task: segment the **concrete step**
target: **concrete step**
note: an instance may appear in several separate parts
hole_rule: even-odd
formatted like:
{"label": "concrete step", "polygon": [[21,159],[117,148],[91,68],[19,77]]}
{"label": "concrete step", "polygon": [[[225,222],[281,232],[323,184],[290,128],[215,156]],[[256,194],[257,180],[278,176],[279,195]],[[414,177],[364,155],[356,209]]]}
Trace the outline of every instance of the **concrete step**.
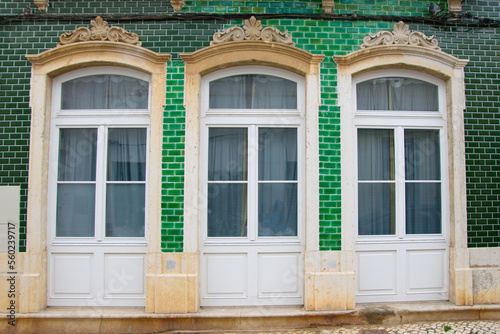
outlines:
{"label": "concrete step", "polygon": [[457,306],[447,302],[422,302],[419,303],[369,304],[359,304],[354,310],[338,311],[307,311],[300,307],[254,307],[232,308],[203,308],[198,313],[184,314],[156,314],[146,313],[143,308],[48,308],[41,313],[16,314],[16,326],[9,326],[6,320],[0,323],[0,333],[52,334],[63,333],[151,333],[181,331],[215,331],[285,329],[297,329],[324,326],[379,324],[392,325],[425,321],[437,321],[500,320],[500,305]]}

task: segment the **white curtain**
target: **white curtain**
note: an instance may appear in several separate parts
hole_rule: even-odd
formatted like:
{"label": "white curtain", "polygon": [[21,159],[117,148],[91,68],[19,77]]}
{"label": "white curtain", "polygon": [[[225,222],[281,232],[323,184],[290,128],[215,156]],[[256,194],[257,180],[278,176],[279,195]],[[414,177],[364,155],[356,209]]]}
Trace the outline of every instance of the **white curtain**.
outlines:
{"label": "white curtain", "polygon": [[148,95],[149,83],[140,79],[119,75],[95,75],[78,78],[62,83],[62,96],[61,109],[148,109]]}
{"label": "white curtain", "polygon": [[[144,237],[145,197],[146,149],[146,129],[129,129],[113,128],[108,130],[106,201],[106,237]],[[96,161],[97,129],[60,129],[56,231],[56,235],[62,237],[93,237],[95,228]]]}
{"label": "white curtain", "polygon": [[441,233],[441,194],[440,155],[439,130],[405,130],[405,159],[406,195],[406,232],[409,234],[422,234]]}
{"label": "white curtain", "polygon": [[416,79],[408,78],[382,78],[365,81],[357,84],[357,110],[388,110],[411,111],[438,111],[438,89],[436,85]]}
{"label": "white curtain", "polygon": [[106,237],[144,237],[145,215],[145,189],[146,167],[147,134],[145,128],[109,128],[108,134],[107,180],[106,193]]}
{"label": "white curtain", "polygon": [[[361,235],[384,235],[395,234],[394,182],[394,159],[394,136],[393,130],[377,129],[358,129],[358,179],[362,182],[358,182],[358,233]],[[368,182],[370,181],[380,181],[378,182]]]}
{"label": "white curtain", "polygon": [[246,128],[209,128],[208,178],[208,189],[207,198],[208,202],[207,227],[208,237],[242,237],[247,235],[247,155],[248,149]]}
{"label": "white curtain", "polygon": [[297,84],[289,80],[277,77],[265,75],[238,75],[215,80],[210,83],[209,105],[211,109],[277,109],[297,109]]}
{"label": "white curtain", "polygon": [[[208,210],[207,219],[208,237],[243,237],[247,235],[247,202],[248,198],[247,175],[248,143],[246,128],[209,128],[208,186]],[[297,236],[297,130],[293,128],[259,128],[258,157],[258,236]],[[252,163],[250,168],[256,168]]]}
{"label": "white curtain", "polygon": [[259,236],[296,236],[298,219],[297,212],[297,132],[295,128],[259,128],[259,166],[258,170],[259,180],[259,192],[258,196],[259,202]]}
{"label": "white curtain", "polygon": [[58,165],[57,206],[56,221],[56,236],[61,237],[94,237],[95,200],[96,161],[97,133],[97,129],[87,129],[60,129]]}

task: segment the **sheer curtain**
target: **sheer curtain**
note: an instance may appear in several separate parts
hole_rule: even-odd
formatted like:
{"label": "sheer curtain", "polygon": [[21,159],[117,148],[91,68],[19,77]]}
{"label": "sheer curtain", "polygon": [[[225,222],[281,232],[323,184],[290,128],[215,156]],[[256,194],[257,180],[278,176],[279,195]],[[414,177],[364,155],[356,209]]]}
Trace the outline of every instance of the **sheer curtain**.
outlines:
{"label": "sheer curtain", "polygon": [[94,75],[75,79],[62,83],[62,96],[61,109],[148,109],[148,97],[149,83],[140,79],[119,75]]}
{"label": "sheer curtain", "polygon": [[436,85],[416,79],[408,78],[380,78],[362,82],[357,84],[357,110],[389,110],[412,111],[438,111],[438,89]]}
{"label": "sheer curtain", "polygon": [[439,130],[407,130],[405,132],[405,163],[406,185],[406,230],[407,234],[424,234],[441,233],[441,191]]}
{"label": "sheer curtain", "polygon": [[297,212],[297,132],[295,128],[259,128],[259,166],[258,170],[259,180],[259,192],[258,196],[259,200],[258,223],[259,236],[296,236],[298,219]]}
{"label": "sheer curtain", "polygon": [[97,129],[86,128],[60,129],[58,164],[57,202],[56,221],[56,236],[61,237],[94,237],[95,207],[96,154],[97,148]]}
{"label": "sheer curtain", "polygon": [[146,169],[147,131],[145,128],[109,128],[108,134],[107,176],[106,195],[106,237],[144,237],[145,233],[144,229],[145,223],[145,191]]}
{"label": "sheer curtain", "polygon": [[223,78],[210,82],[209,107],[212,109],[297,109],[297,85],[295,82],[282,78],[266,75],[240,75]]}
{"label": "sheer curtain", "polygon": [[395,233],[395,207],[394,162],[394,133],[392,129],[388,130],[384,129],[358,129],[358,231],[359,235],[386,235]]}
{"label": "sheer curtain", "polygon": [[247,156],[248,148],[246,128],[209,128],[208,176],[208,196],[207,232],[209,237],[242,237],[247,235]]}

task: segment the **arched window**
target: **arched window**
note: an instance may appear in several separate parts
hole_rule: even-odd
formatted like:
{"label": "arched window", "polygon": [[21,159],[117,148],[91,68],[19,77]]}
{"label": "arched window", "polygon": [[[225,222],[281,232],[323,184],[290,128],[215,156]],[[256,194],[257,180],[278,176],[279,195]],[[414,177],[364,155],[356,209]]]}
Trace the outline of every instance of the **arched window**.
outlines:
{"label": "arched window", "polygon": [[[53,88],[48,189],[48,266],[49,277],[48,305],[62,306],[79,305],[98,305],[111,296],[118,297],[110,302],[114,305],[144,305],[145,293],[145,266],[147,223],[148,164],[150,113],[150,75],[135,70],[112,67],[91,67],[66,73],[53,79]],[[128,275],[127,289],[121,289],[115,284],[112,288],[113,272],[119,268]],[[104,296],[98,292],[104,290],[108,291]]]}
{"label": "arched window", "polygon": [[467,62],[453,57],[435,49],[412,45],[388,45],[367,46],[348,55],[335,57],[338,67],[339,104],[341,108],[342,174],[342,233],[343,249],[353,256],[356,276],[356,302],[388,301],[452,300],[459,304],[467,303],[468,290],[457,277],[463,268],[458,268],[457,263],[469,263],[458,249],[466,246],[464,140],[463,127],[464,91],[463,68]]}
{"label": "arched window", "polygon": [[[302,284],[300,279],[292,279],[289,284],[282,283],[274,273],[278,262],[285,261],[289,270],[299,270],[298,264],[302,256],[304,236],[304,119],[304,78],[291,72],[263,66],[242,66],[212,73],[202,78],[201,179],[200,188],[203,200],[203,213],[201,221],[202,240],[200,245],[203,283],[201,290],[201,305],[224,305],[230,295],[232,305],[250,305],[271,303],[271,298],[262,296],[267,294],[266,286],[245,285],[244,272],[257,272],[266,277],[268,286],[282,285],[273,293],[288,297],[272,303],[302,304]],[[247,259],[243,265],[221,269],[232,262],[221,258],[221,254],[239,252],[238,259]],[[220,275],[217,283],[209,279],[215,275]],[[283,249],[283,242],[287,242],[287,249]],[[273,260],[268,254],[273,251]],[[234,285],[239,287],[235,292]]]}
{"label": "arched window", "polygon": [[[357,178],[357,233],[356,242],[358,278],[356,293],[359,301],[371,301],[377,298],[384,298],[388,301],[402,301],[413,300],[415,291],[429,299],[447,299],[446,257],[448,234],[448,198],[447,157],[446,99],[444,82],[434,77],[408,70],[371,71],[353,78],[355,109],[352,115],[356,134]],[[416,281],[422,282],[423,273],[420,269],[424,260],[434,264],[434,268],[424,274],[432,279],[432,284],[421,284],[417,287]],[[373,262],[385,269],[383,274],[378,274],[371,269]],[[376,276],[384,278],[375,284]],[[426,251],[430,244],[433,248],[432,252]],[[399,274],[403,277],[391,280]]]}
{"label": "arched window", "polygon": [[422,76],[418,73],[410,71],[398,71],[398,77],[387,77],[385,71],[377,71],[361,77],[354,79],[356,102],[354,121],[357,130],[358,190],[358,235],[394,235],[439,234],[443,232],[442,222],[443,214],[442,203],[448,200],[443,199],[442,182],[446,177],[442,153],[446,152],[446,136],[444,84],[431,77],[423,77],[431,82],[422,80]]}
{"label": "arched window", "polygon": [[[304,261],[305,251],[313,251],[319,248],[318,197],[318,132],[319,64],[324,58],[287,45],[257,41],[237,41],[215,45],[181,57],[186,63],[185,74],[186,131],[184,245],[186,252],[196,252],[200,257],[200,305],[305,305],[315,308],[306,298],[315,294],[304,291],[308,286],[303,284]],[[211,199],[211,195],[227,197],[235,204],[227,207],[225,215],[222,205]],[[228,221],[232,221],[232,229],[217,228]],[[289,277],[285,285],[281,278]]]}

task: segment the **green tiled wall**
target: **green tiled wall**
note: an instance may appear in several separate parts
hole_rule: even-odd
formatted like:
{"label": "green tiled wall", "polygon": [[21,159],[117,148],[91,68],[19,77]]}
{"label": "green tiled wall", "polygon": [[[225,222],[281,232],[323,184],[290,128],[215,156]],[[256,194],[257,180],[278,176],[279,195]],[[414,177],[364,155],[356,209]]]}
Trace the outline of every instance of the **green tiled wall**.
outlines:
{"label": "green tiled wall", "polygon": [[173,252],[180,252],[183,248],[183,221],[184,153],[185,123],[185,112],[183,105],[184,68],[182,62],[176,61],[170,63],[167,69],[166,105],[164,110],[162,169],[161,220],[162,226],[161,248],[166,251]]}
{"label": "green tiled wall", "polygon": [[[167,0],[149,1],[132,1],[67,0],[63,1],[51,1],[47,14],[71,14],[73,17],[48,17],[44,20],[31,18],[19,18],[0,23],[0,185],[20,184],[22,191],[21,216],[21,237],[26,234],[26,209],[30,114],[29,103],[30,64],[23,55],[38,53],[56,46],[60,33],[71,31],[80,26],[91,27],[88,17],[78,18],[73,15],[131,15],[126,18],[107,20],[111,26],[118,26],[139,34],[143,47],[159,53],[171,53],[172,61],[168,64],[166,97],[164,114],[162,168],[162,245],[163,251],[178,252],[183,249],[183,203],[185,116],[183,104],[183,65],[178,53],[191,52],[208,46],[214,32],[232,25],[243,25],[242,20],[233,18],[222,19],[220,15],[243,14],[282,14],[286,16],[261,21],[264,26],[273,26],[291,33],[297,46],[309,52],[326,56],[321,66],[321,104],[319,112],[320,174],[320,250],[339,250],[341,246],[340,129],[340,112],[337,103],[336,66],[331,56],[349,53],[358,49],[365,35],[382,30],[391,30],[397,20],[331,20],[319,15],[317,19],[299,16],[322,14],[321,1],[187,1],[181,14],[174,14]],[[499,61],[500,39],[497,27],[469,27],[410,24],[410,29],[424,32],[437,38],[443,51],[460,58],[470,60],[465,70],[467,103],[465,115],[469,243],[471,247],[500,246],[500,186],[499,167],[500,134],[499,120],[500,72]],[[428,1],[365,0],[336,0],[335,14],[428,16]],[[463,2],[463,11],[473,15],[498,19],[500,8],[498,1]],[[31,1],[3,0],[0,4],[0,19],[12,18],[24,12],[27,4],[31,4],[31,13],[41,14]],[[193,15],[193,19],[137,18],[135,15]],[[447,8],[447,1],[437,1],[442,7]],[[194,18],[197,14],[208,15],[205,19]],[[208,17],[216,13],[219,17]]]}

